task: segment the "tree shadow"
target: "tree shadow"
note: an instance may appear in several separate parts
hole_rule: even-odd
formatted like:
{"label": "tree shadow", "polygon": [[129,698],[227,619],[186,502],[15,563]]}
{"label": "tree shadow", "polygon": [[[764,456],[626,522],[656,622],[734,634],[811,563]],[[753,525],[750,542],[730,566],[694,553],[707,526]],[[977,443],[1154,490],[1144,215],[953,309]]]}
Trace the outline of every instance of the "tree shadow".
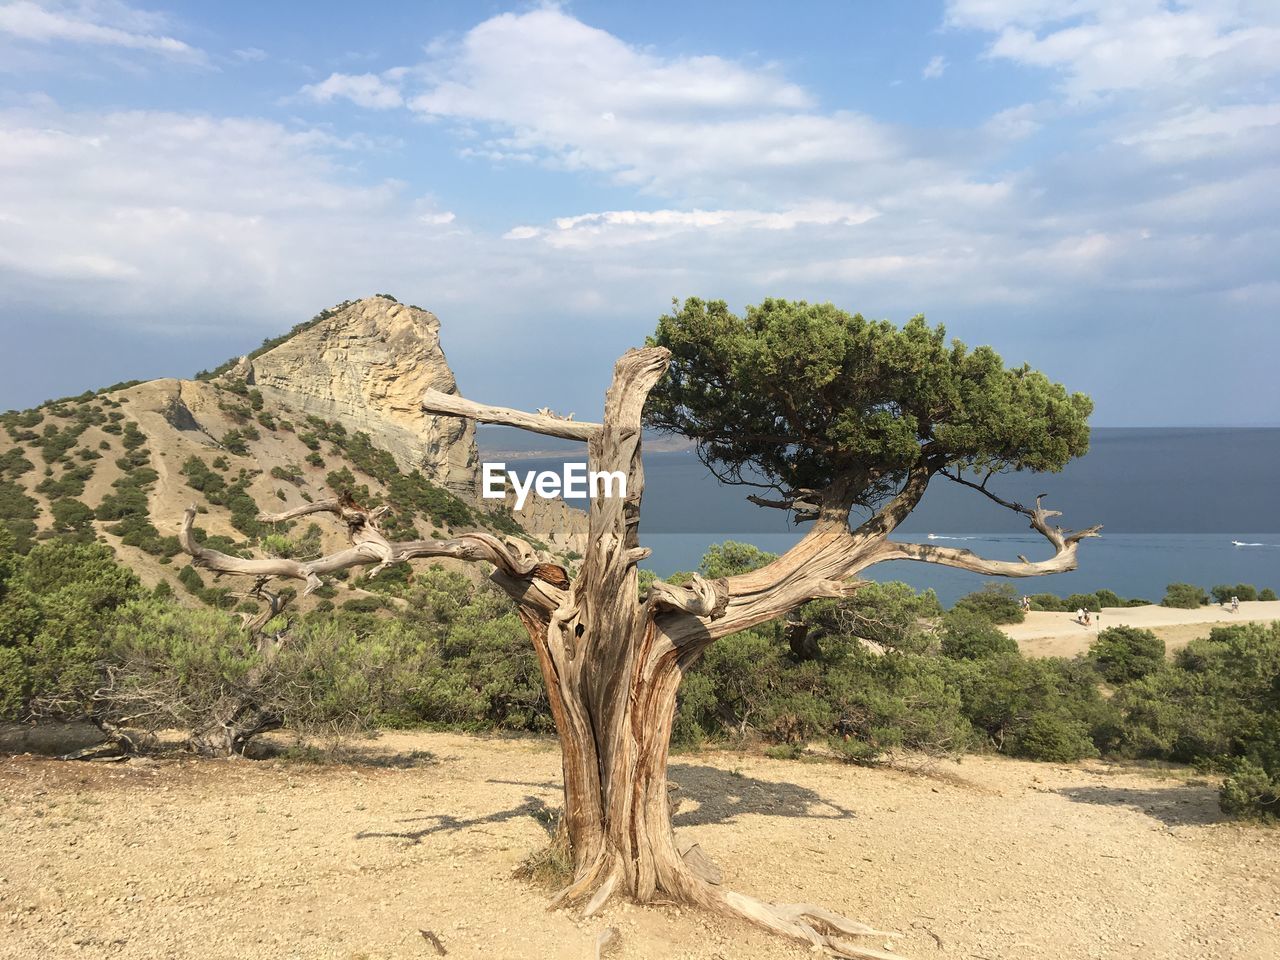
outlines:
{"label": "tree shadow", "polygon": [[1107,806],[1126,807],[1143,813],[1169,826],[1207,825],[1227,820],[1219,808],[1217,793],[1212,787],[1187,785],[1150,788],[1135,788],[1100,785],[1060,788],[1056,793],[1076,802]]}
{"label": "tree shadow", "polygon": [[[719,823],[732,823],[740,816],[752,814],[812,819],[841,820],[856,816],[855,812],[828,801],[814,790],[788,783],[757,779],[706,765],[681,763],[671,765],[669,772],[673,800],[678,805],[671,822],[677,828]],[[360,831],[355,839],[396,839],[415,846],[434,834],[455,832],[526,817],[533,819],[553,838],[561,812],[538,797],[527,794],[522,802],[509,808],[471,817],[458,817],[449,813],[431,814],[402,818],[394,822],[403,828],[380,831]],[[559,790],[562,784],[551,781],[528,782],[490,779],[495,784],[513,784],[548,790]]]}
{"label": "tree shadow", "polygon": [[555,791],[560,791],[564,788],[560,781],[533,781],[511,780],[489,778],[484,782],[503,785],[515,785]]}
{"label": "tree shadow", "polygon": [[522,803],[511,808],[469,818],[461,818],[448,814],[430,814],[399,819],[395,823],[404,824],[425,823],[420,827],[407,827],[401,830],[377,831],[361,831],[355,835],[355,839],[395,839],[404,841],[407,845],[417,845],[429,836],[440,833],[452,833],[488,824],[500,823],[530,816],[545,829],[549,836],[553,835],[559,818],[559,811],[550,808],[542,799],[527,795]]}
{"label": "tree shadow", "polygon": [[825,799],[814,790],[789,783],[758,779],[706,765],[680,763],[669,766],[670,781],[679,787],[673,791],[673,800],[686,804],[691,801],[698,803],[696,809],[678,809],[672,819],[674,827],[686,827],[717,823],[733,823],[739,816],[751,814],[796,818],[838,820],[854,818],[856,813]]}

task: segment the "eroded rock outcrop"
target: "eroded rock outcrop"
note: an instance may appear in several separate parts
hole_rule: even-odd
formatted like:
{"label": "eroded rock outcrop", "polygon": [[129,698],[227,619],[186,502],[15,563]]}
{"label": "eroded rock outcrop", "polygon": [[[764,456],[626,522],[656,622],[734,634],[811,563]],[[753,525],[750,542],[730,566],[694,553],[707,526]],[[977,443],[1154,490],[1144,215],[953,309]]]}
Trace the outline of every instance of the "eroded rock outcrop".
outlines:
{"label": "eroded rock outcrop", "polygon": [[382,297],[372,297],[349,304],[249,362],[237,372],[269,398],[275,398],[300,412],[344,423],[349,429],[366,432],[377,446],[389,451],[403,470],[419,469],[424,475],[459,494],[472,498],[476,493],[477,455],[473,425],[469,421],[424,415],[419,404],[426,388],[455,394],[458,388],[440,345],[440,321],[430,312]]}

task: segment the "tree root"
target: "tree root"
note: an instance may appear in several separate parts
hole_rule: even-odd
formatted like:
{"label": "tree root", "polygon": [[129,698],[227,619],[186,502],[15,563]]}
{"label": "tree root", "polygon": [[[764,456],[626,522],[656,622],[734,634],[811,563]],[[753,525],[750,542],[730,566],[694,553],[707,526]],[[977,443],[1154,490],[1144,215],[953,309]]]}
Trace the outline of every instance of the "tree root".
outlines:
{"label": "tree root", "polygon": [[[844,938],[851,937],[872,937],[882,940],[898,936],[895,932],[879,930],[816,905],[800,903],[770,903],[735,891],[723,889],[701,877],[686,862],[677,893],[670,893],[670,899],[649,901],[701,907],[719,914],[739,918],[791,939],[807,943],[834,957],[850,960],[903,960],[902,956],[884,949],[859,945]],[[591,895],[583,910],[583,917],[595,916],[612,897],[619,893],[620,867],[606,857],[598,857],[571,886],[562,890],[551,907],[563,906],[573,902],[581,902]]]}
{"label": "tree root", "polygon": [[849,919],[824,908],[809,904],[768,903],[733,891],[725,891],[719,896],[727,911],[782,935],[809,942],[832,956],[852,960],[902,960],[900,955],[883,950],[850,943],[843,936],[888,938],[896,935]]}

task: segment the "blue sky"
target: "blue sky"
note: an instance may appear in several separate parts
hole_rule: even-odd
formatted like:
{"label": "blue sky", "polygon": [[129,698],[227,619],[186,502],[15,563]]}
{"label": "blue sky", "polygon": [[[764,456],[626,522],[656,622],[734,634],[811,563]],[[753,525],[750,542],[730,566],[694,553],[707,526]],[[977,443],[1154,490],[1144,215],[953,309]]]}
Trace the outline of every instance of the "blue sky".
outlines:
{"label": "blue sky", "polygon": [[166,3],[8,1],[0,15],[0,409],[127,378],[192,374],[345,298],[387,292],[435,311],[464,394],[488,402],[595,413],[615,355],[642,340],[674,296],[722,298],[739,308],[767,296],[822,300],[899,322],[920,311],[969,343],[991,343],[1011,362],[1027,361],[1097,400],[1097,425],[1280,424],[1280,327],[1280,5],[1272,0],[957,0],[933,3],[343,3]]}

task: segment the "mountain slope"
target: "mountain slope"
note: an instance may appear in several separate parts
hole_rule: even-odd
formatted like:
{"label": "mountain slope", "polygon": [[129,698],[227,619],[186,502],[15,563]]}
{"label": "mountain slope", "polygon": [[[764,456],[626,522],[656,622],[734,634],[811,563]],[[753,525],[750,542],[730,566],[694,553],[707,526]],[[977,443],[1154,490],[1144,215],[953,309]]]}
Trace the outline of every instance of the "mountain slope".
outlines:
{"label": "mountain slope", "polygon": [[439,345],[439,322],[433,315],[382,296],[343,304],[295,327],[293,333],[195,380],[165,379],[122,385],[0,416],[0,520],[22,540],[52,536],[104,539],[149,584],[181,585],[191,597],[221,606],[233,606],[248,584],[213,585],[187,566],[175,537],[184,509],[195,503],[199,534],[229,553],[310,556],[346,547],[345,532],[327,524],[264,524],[255,519],[259,512],[278,512],[329,496],[350,493],[366,505],[389,504],[385,527],[392,538],[409,539],[480,529],[522,537],[554,557],[579,549],[583,515],[551,503],[520,515],[476,498],[477,466],[473,425],[449,418],[432,418],[415,411],[418,396],[427,386],[455,392],[456,384]]}

